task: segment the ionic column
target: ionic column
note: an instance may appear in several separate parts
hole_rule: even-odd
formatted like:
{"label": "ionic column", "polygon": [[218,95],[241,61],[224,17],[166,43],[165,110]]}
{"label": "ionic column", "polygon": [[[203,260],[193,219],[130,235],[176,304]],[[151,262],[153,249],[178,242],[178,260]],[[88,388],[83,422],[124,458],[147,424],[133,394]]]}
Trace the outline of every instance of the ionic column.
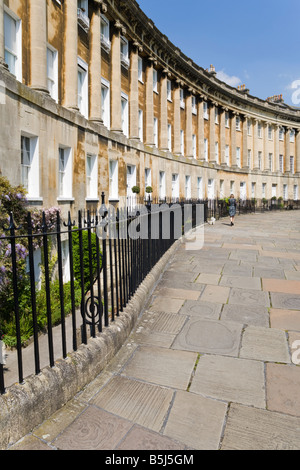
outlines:
{"label": "ionic column", "polygon": [[7,65],[5,62],[5,50],[4,31],[4,0],[0,0],[0,66],[2,65],[7,67]]}
{"label": "ionic column", "polygon": [[226,152],[225,129],[225,112],[227,112],[227,109],[223,108],[221,108],[220,113],[220,159],[221,165],[226,165]]}
{"label": "ionic column", "polygon": [[295,172],[298,177],[300,176],[300,129],[296,129],[296,159]]}
{"label": "ionic column", "polygon": [[237,167],[236,154],[236,113],[234,112],[232,113],[231,122],[231,165],[234,169],[235,168]]}
{"label": "ionic column", "polygon": [[180,104],[180,86],[181,86],[180,82],[177,82],[177,86],[174,91],[174,154],[180,154],[181,150],[180,139],[181,121]]}
{"label": "ionic column", "polygon": [[77,3],[72,0],[66,0],[64,4],[65,13],[64,17],[65,25],[64,57],[64,64],[65,74],[63,100],[64,106],[68,108],[78,110],[78,67],[77,63],[78,57],[78,36]]}
{"label": "ionic column", "polygon": [[115,24],[115,28],[114,33],[112,38],[111,49],[111,130],[117,132],[122,132],[122,126],[121,103],[121,48],[120,30],[122,27],[118,20]]}
{"label": "ionic column", "polygon": [[255,119],[253,121],[253,168],[254,170],[258,170],[259,169],[258,154],[258,121],[259,120]]}
{"label": "ionic column", "polygon": [[243,144],[242,159],[241,168],[248,168],[248,136],[247,116],[244,116],[243,118],[242,129],[242,140]]}
{"label": "ionic column", "polygon": [[217,163],[215,157],[215,105],[211,103],[210,110],[210,118],[209,137],[209,159],[210,163]]}
{"label": "ionic column", "polygon": [[164,69],[161,80],[160,104],[160,148],[163,150],[168,150],[168,116],[167,93],[167,86],[168,74],[168,70]]}
{"label": "ionic column", "polygon": [[130,105],[129,109],[130,121],[130,129],[129,134],[131,139],[139,139],[139,99],[138,76],[138,44],[134,43],[131,51],[130,60]]}
{"label": "ionic column", "polygon": [[[31,64],[30,68],[31,72],[31,88],[39,91],[48,93],[47,74],[47,9],[46,0],[31,0],[29,4],[30,6],[30,60]],[[77,16],[76,21],[77,23]]]}
{"label": "ionic column", "polygon": [[192,94],[190,93],[189,92],[186,98],[186,128],[185,132],[186,136],[186,156],[192,158],[193,156],[193,152],[192,131]]}
{"label": "ionic column", "polygon": [[149,58],[149,63],[146,70],[146,145],[154,145],[154,110],[153,87],[153,58]]}
{"label": "ionic column", "polygon": [[89,108],[90,112],[90,120],[93,121],[103,123],[102,117],[101,98],[101,28],[101,11],[99,6],[95,5],[90,24],[90,53],[89,74],[90,104]]}
{"label": "ionic column", "polygon": [[204,154],[204,124],[203,101],[199,99],[198,106],[198,113],[197,111],[198,117],[198,140],[199,158],[201,161],[205,161]]}

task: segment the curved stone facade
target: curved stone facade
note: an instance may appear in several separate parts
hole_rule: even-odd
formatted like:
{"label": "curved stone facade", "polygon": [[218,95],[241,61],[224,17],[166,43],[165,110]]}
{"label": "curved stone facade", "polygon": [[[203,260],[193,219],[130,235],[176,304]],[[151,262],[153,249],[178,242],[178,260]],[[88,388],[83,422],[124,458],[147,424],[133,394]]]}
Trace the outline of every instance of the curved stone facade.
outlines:
{"label": "curved stone facade", "polygon": [[245,87],[233,88],[218,80],[213,67],[203,70],[174,45],[167,38],[142,11],[135,0],[30,0],[0,0],[0,105],[1,127],[0,170],[14,185],[22,182],[28,189],[28,198],[32,205],[61,206],[63,211],[98,207],[103,190],[111,203],[120,204],[133,197],[132,186],[140,187],[140,196],[144,196],[146,187],[151,185],[154,198],[223,198],[232,193],[241,198],[269,198],[299,199],[298,190],[300,170],[300,109],[285,105],[282,101],[262,100],[251,95]]}

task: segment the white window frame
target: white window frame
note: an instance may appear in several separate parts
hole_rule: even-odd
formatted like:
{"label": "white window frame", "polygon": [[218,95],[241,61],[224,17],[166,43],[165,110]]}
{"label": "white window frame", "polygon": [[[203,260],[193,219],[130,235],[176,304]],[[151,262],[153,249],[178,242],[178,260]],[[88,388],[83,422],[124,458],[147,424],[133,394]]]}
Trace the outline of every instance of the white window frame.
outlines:
{"label": "white window frame", "polygon": [[126,166],[126,175],[127,193],[127,197],[131,199],[132,200],[136,198],[135,196],[136,196],[132,191],[132,189],[135,185],[136,187],[136,166],[130,164]]}
{"label": "white window frame", "polygon": [[283,198],[286,202],[288,199],[288,186],[287,184],[283,184]]}
{"label": "white window frame", "polygon": [[291,174],[294,174],[295,170],[294,161],[294,156],[290,156],[290,170]]}
{"label": "white window frame", "polygon": [[145,83],[143,81],[143,61],[142,57],[138,56],[138,79],[141,83]]}
{"label": "white window frame", "polygon": [[272,125],[268,125],[268,138],[269,140],[273,140],[273,127]]}
{"label": "white window frame", "polygon": [[172,84],[171,80],[167,79],[167,100],[170,102],[172,102]]}
{"label": "white window frame", "polygon": [[240,131],[241,129],[241,120],[239,116],[236,116],[236,131]]}
{"label": "white window frame", "polygon": [[241,167],[241,149],[240,147],[236,147],[236,163],[239,168]]}
{"label": "white window frame", "polygon": [[266,195],[267,183],[262,183],[262,198],[266,198]]}
{"label": "white window frame", "polygon": [[110,129],[110,84],[107,80],[102,77],[101,78],[101,98],[102,116],[103,124],[108,128],[106,129]]}
{"label": "white window frame", "polygon": [[[79,57],[78,58],[77,62],[78,84],[78,105],[79,111],[87,120],[88,118],[89,109],[88,104],[88,64]],[[81,80],[80,78],[80,74],[82,78]]]}
{"label": "white window frame", "polygon": [[27,196],[28,200],[40,200],[40,189],[39,158],[39,140],[37,136],[34,136],[25,132],[21,132],[21,181],[27,191]]}
{"label": "white window frame", "polygon": [[194,133],[192,136],[192,148],[193,158],[197,159],[197,143],[196,136]]}
{"label": "white window frame", "polygon": [[138,112],[138,133],[140,141],[143,142],[143,110],[139,109]]}
{"label": "white window frame", "polygon": [[262,138],[262,126],[261,122],[258,122],[257,128],[258,138]]}
{"label": "white window frame", "polygon": [[155,148],[156,146],[158,149],[158,120],[155,116],[153,122],[153,134]]}
{"label": "white window frame", "polygon": [[156,69],[153,69],[153,92],[158,93],[158,73]]}
{"label": "white window frame", "polygon": [[184,143],[185,145],[184,138],[185,140],[184,130],[180,130],[180,151],[181,155],[184,155],[185,150],[185,146]]}
{"label": "white window frame", "polygon": [[197,115],[197,101],[195,96],[193,94],[192,96],[192,114]]}
{"label": "white window frame", "polygon": [[172,125],[168,123],[168,148],[171,153],[172,151]]}
{"label": "white window frame", "polygon": [[108,19],[107,19],[105,15],[101,14],[101,47],[108,53],[109,53],[111,49],[110,32],[110,23]]}
{"label": "white window frame", "polygon": [[[47,46],[47,72],[48,90],[50,95],[55,102],[58,103],[58,51],[49,44]],[[51,75],[50,66],[50,56],[51,54],[52,66],[52,73]]]}
{"label": "white window frame", "polygon": [[184,93],[184,91],[181,87],[180,90],[180,107],[181,109],[185,109]]}
{"label": "white window frame", "polygon": [[262,168],[262,151],[258,151],[258,166],[261,171]]}
{"label": "white window frame", "polygon": [[185,175],[185,198],[186,200],[190,200],[191,198],[191,176],[189,175]]}
{"label": "white window frame", "polygon": [[92,154],[88,153],[86,156],[86,199],[89,200],[98,200],[98,160],[97,155]]}
{"label": "white window frame", "polygon": [[166,195],[166,186],[165,175],[165,171],[159,171],[159,197],[161,200],[165,199]]}
{"label": "white window frame", "polygon": [[122,131],[127,138],[129,135],[129,108],[128,95],[123,92],[121,92],[121,111],[122,127]]}
{"label": "white window frame", "polygon": [[172,176],[172,199],[174,200],[179,199],[179,174],[175,173],[173,173]]}
{"label": "white window frame", "polygon": [[[10,65],[8,59],[8,55],[14,57],[14,65],[13,69],[9,67],[9,71],[14,75],[18,81],[22,82],[22,22],[20,18],[7,7],[4,5],[4,47],[5,59],[9,66]],[[7,39],[7,29],[8,23],[6,22],[6,18],[9,18],[10,21],[14,21],[15,23],[16,36],[15,39],[15,50],[9,48]]]}
{"label": "white window frame", "polygon": [[150,195],[150,199],[152,199],[151,193],[147,193],[146,190],[147,186],[152,187],[152,179],[151,168],[145,168],[145,196],[148,200]]}
{"label": "white window frame", "polygon": [[252,124],[251,119],[247,119],[247,135],[250,136],[251,136],[251,132]]}
{"label": "white window frame", "polygon": [[[72,170],[73,166],[72,161],[72,148],[60,145],[58,151],[58,200],[73,200],[72,191]],[[60,164],[62,163],[61,157],[64,156],[64,165]]]}
{"label": "white window frame", "polygon": [[206,137],[204,140],[204,159],[207,163],[208,161],[208,140]]}
{"label": "white window frame", "polygon": [[118,187],[118,161],[116,160],[109,160],[109,200],[119,200]]}
{"label": "white window frame", "polygon": [[290,143],[294,143],[295,141],[295,131],[296,130],[292,129],[290,131]]}
{"label": "white window frame", "polygon": [[283,154],[280,154],[279,157],[279,170],[282,174],[284,171],[284,158]]}
{"label": "white window frame", "polygon": [[279,130],[279,139],[280,141],[284,141],[284,137],[285,131],[284,133],[284,128],[280,127]]}
{"label": "white window frame", "polygon": [[202,177],[197,177],[197,196],[199,200],[203,199],[203,181]]}
{"label": "white window frame", "polygon": [[294,201],[298,201],[299,200],[298,193],[298,185],[294,185],[293,188],[293,197]]}
{"label": "white window frame", "polygon": [[219,162],[219,144],[216,140],[215,145],[215,160],[218,164]]}
{"label": "white window frame", "polygon": [[127,39],[123,36],[121,36],[120,39],[120,47],[121,61],[121,65],[127,69],[128,69],[130,64],[129,55],[129,43]]}
{"label": "white window frame", "polygon": [[248,149],[247,156],[247,165],[250,169],[251,168],[252,162],[252,153],[251,149]]}
{"label": "white window frame", "polygon": [[208,180],[208,184],[207,189],[208,187],[207,196],[208,194],[208,199],[213,200],[215,197],[215,184],[214,179],[209,178]]}
{"label": "white window frame", "polygon": [[228,128],[230,127],[229,122],[229,112],[225,112],[225,127]]}
{"label": "white window frame", "polygon": [[230,147],[229,145],[225,145],[225,161],[228,166],[230,166]]}
{"label": "white window frame", "polygon": [[273,171],[273,154],[271,153],[270,152],[268,156],[269,164],[269,171]]}
{"label": "white window frame", "polygon": [[216,106],[215,109],[215,124],[217,124],[218,126],[219,122],[219,110]]}
{"label": "white window frame", "polygon": [[203,116],[205,120],[209,120],[208,105],[206,101],[204,101],[203,104]]}
{"label": "white window frame", "polygon": [[256,184],[257,183],[253,182],[251,184],[251,194],[252,198],[255,198],[256,192]]}

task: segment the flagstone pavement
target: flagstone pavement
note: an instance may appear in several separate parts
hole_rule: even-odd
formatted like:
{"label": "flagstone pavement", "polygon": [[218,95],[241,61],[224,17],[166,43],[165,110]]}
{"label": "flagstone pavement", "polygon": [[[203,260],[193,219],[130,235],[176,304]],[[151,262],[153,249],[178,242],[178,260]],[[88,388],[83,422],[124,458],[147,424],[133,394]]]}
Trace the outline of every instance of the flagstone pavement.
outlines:
{"label": "flagstone pavement", "polygon": [[187,250],[185,244],[181,244],[156,286],[150,301],[125,345],[105,370],[69,403],[16,444],[10,449],[55,450],[97,450],[248,450],[292,450],[300,448],[300,346],[300,210],[237,216],[234,228],[226,218],[204,227],[204,245],[202,249]]}

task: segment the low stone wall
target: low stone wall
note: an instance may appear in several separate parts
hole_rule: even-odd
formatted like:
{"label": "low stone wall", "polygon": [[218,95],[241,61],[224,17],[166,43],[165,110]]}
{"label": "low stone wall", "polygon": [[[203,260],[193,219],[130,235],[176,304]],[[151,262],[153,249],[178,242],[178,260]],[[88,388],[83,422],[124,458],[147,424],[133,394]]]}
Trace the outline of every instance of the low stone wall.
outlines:
{"label": "low stone wall", "polygon": [[24,384],[17,384],[10,387],[4,395],[0,396],[0,449],[5,450],[9,445],[14,443],[30,432],[69,401],[80,391],[100,374],[120,349],[130,334],[140,314],[145,307],[156,284],[167,264],[181,242],[179,239],[167,252],[150,272],[124,310],[113,323],[95,338],[90,338],[87,345],[81,345],[76,352],[69,354],[67,359],[58,360],[53,368],[45,367],[38,376],[33,375],[26,379]]}

